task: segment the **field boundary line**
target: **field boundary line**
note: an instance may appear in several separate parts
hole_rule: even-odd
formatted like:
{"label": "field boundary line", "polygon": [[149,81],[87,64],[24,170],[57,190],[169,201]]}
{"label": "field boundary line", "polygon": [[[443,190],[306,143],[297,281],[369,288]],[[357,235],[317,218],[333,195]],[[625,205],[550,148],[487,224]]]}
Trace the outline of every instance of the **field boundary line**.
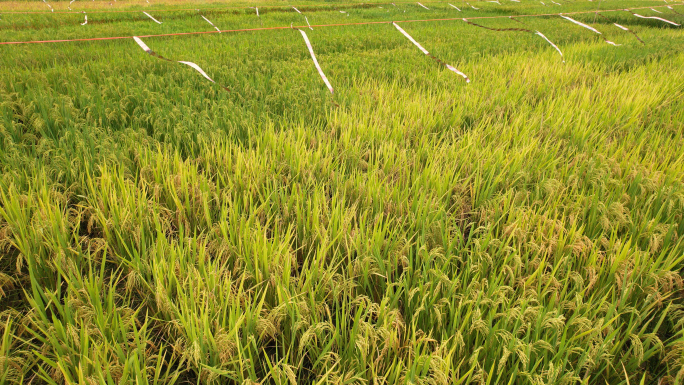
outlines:
{"label": "field boundary line", "polygon": [[[208,34],[239,32],[247,32],[271,30],[277,30],[297,28],[324,27],[334,27],[364,25],[423,22],[448,21],[462,21],[464,17],[458,17],[454,18],[417,19],[386,21],[361,22],[353,23],[339,23],[331,24],[290,26],[268,27],[225,30],[213,31],[199,31],[172,33],[165,34],[135,35],[141,38],[177,36]],[[93,41],[132,39],[134,36],[116,36],[114,37],[84,38],[48,40],[20,41],[0,42],[0,45],[41,44],[70,42]],[[628,11],[645,9],[666,7],[668,5],[659,5],[661,6],[629,8],[605,10],[598,11],[599,13]],[[528,17],[560,16],[560,13],[549,13],[545,14],[519,15],[512,15],[517,18]],[[505,16],[491,16],[469,17],[468,20],[499,19],[512,17],[509,15]],[[562,13],[566,15],[589,14],[598,13],[593,9],[592,11],[581,11]]]}

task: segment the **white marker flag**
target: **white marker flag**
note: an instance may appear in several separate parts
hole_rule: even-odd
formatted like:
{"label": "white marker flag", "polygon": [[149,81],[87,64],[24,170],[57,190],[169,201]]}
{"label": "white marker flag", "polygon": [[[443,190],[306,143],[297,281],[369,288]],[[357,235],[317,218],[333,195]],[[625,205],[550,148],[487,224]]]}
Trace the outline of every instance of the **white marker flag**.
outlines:
{"label": "white marker flag", "polygon": [[206,16],[201,15],[201,17],[211,25],[220,33],[221,33],[220,29],[215,26],[212,22],[205,17]]}
{"label": "white marker flag", "polygon": [[317,60],[315,55],[311,44],[306,34],[302,29],[298,29],[301,33],[304,39],[309,51],[315,66],[319,74],[323,80],[330,92],[334,94],[333,88],[325,75],[322,70]]}
{"label": "white marker flag", "polygon": [[463,77],[467,83],[471,82],[467,75],[450,65],[444,62],[432,55],[397,24],[393,22],[393,24],[402,34],[425,54],[435,60],[439,63],[442,64],[455,73]]}
{"label": "white marker flag", "polygon": [[84,23],[81,23],[82,26],[87,24],[88,23],[88,19],[86,14],[85,16],[85,20]]}
{"label": "white marker flag", "polygon": [[159,24],[161,24],[163,23],[157,20],[149,14],[147,12],[143,12],[144,14],[154,21]]}
{"label": "white marker flag", "polygon": [[449,3],[447,4],[456,9],[460,12],[461,10],[457,7],[452,4]]}

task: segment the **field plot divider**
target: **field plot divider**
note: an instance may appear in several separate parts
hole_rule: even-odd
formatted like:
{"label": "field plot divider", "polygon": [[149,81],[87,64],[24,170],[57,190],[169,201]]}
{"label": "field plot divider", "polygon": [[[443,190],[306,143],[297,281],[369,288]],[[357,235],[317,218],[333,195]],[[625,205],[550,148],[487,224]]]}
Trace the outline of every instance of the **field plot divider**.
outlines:
{"label": "field plot divider", "polygon": [[[555,48],[560,55],[564,64],[565,62],[564,57],[562,52],[557,45],[556,45],[551,41],[543,34],[539,30],[536,31],[524,28],[494,28],[488,27],[471,22],[467,18],[463,18],[464,21],[469,24],[475,26],[489,30],[502,32],[511,31],[523,32],[532,33],[537,35],[541,37],[553,47]],[[522,24],[526,24],[515,19],[511,16],[509,19],[517,22]]]}

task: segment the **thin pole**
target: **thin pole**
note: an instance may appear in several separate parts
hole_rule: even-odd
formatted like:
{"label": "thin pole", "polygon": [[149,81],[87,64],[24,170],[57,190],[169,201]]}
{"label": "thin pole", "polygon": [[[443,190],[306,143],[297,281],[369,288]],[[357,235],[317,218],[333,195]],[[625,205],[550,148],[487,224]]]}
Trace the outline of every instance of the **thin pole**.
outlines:
{"label": "thin pole", "polygon": [[597,9],[595,15],[593,23],[596,23],[597,14],[598,14],[600,8],[601,0],[599,0],[597,5]]}

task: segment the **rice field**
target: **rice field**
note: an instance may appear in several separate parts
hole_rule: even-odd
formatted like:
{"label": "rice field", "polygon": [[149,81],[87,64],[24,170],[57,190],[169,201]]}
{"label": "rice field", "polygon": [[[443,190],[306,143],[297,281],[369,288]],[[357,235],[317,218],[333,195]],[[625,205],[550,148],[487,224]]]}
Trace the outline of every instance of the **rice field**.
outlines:
{"label": "rice field", "polygon": [[[684,384],[684,28],[660,20],[640,18],[627,11],[684,24],[684,3],[642,0],[472,1],[381,2],[331,1],[68,1],[0,1],[0,43],[121,37],[121,39],[0,45],[0,384],[563,384]],[[421,52],[391,22],[395,22],[432,55],[467,75],[471,83]],[[334,92],[330,93],[316,69],[300,31],[304,31]],[[131,37],[137,36],[165,61],[145,52]],[[195,62],[216,84],[191,67],[175,61]],[[560,12],[602,34],[558,16]]]}

